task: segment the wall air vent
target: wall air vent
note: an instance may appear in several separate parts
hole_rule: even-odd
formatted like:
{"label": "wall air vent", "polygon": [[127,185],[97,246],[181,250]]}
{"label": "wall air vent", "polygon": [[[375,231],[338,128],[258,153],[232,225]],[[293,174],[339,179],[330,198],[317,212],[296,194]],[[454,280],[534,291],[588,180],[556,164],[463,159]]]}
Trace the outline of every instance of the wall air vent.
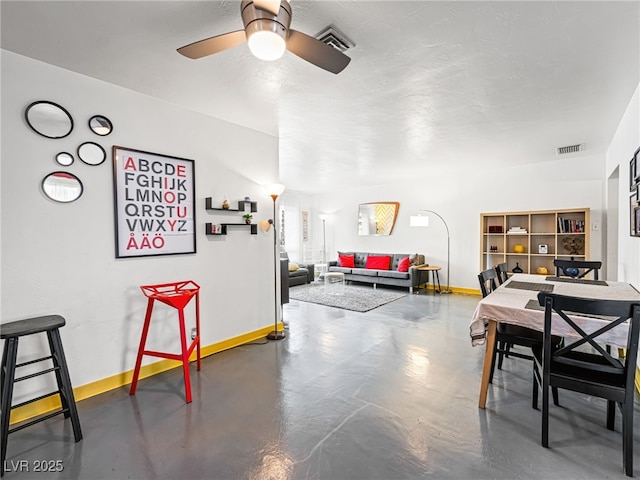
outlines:
{"label": "wall air vent", "polygon": [[556,148],[556,154],[559,155],[574,153],[579,152],[584,150],[585,146],[585,144],[575,144],[577,145],[572,145],[561,147]]}
{"label": "wall air vent", "polygon": [[356,45],[333,26],[330,26],[325,29],[316,35],[315,38],[328,45],[342,52],[344,52],[354,47]]}

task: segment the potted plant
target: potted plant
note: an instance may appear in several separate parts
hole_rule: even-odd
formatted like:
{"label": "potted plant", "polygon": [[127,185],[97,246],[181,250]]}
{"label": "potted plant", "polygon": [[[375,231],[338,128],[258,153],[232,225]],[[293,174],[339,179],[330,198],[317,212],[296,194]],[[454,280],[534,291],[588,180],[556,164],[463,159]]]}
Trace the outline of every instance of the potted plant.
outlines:
{"label": "potted plant", "polygon": [[253,215],[249,213],[247,213],[243,215],[243,219],[244,218],[246,224],[251,224],[252,219]]}

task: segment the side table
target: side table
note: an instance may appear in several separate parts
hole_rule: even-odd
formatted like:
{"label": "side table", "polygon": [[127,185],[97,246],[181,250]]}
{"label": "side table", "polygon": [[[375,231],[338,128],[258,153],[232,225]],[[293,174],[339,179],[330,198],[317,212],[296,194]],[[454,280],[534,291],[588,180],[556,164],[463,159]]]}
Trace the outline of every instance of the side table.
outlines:
{"label": "side table", "polygon": [[[425,289],[428,290],[429,278],[430,273],[432,277],[432,283],[434,286],[434,294],[441,291],[441,287],[439,277],[440,266],[430,265],[425,265],[417,267],[420,276],[418,280],[418,285],[422,285],[422,272],[427,272],[426,284]],[[437,291],[435,287],[436,281],[438,286]],[[416,292],[419,293],[419,287]]]}

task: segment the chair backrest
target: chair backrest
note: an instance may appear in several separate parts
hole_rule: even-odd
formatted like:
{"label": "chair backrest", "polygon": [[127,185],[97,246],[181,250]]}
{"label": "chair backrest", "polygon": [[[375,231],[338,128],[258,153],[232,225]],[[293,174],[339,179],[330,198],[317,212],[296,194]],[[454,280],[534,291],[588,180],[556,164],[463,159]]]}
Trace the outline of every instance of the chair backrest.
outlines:
{"label": "chair backrest", "polygon": [[507,263],[506,262],[504,263],[498,264],[495,268],[497,275],[498,280],[500,284],[501,285],[508,280],[508,276]]}
{"label": "chair backrest", "polygon": [[[579,298],[544,292],[539,292],[538,297],[539,304],[545,306],[545,317],[543,351],[543,358],[551,358],[552,362],[561,363],[568,366],[579,366],[603,374],[624,375],[625,383],[628,387],[633,388],[640,330],[640,301],[626,301]],[[605,343],[597,338],[625,321],[629,320],[626,360],[624,363],[614,358],[600,345]],[[579,339],[556,350],[551,351],[551,342],[552,322],[565,322],[579,335]],[[589,334],[584,331],[569,315],[575,316],[576,314],[587,316],[603,316],[612,319],[602,327]],[[582,361],[578,348],[588,343],[593,349],[595,354],[601,357],[600,362]],[[544,368],[547,374],[551,362],[544,361]]]}
{"label": "chair backrest", "polygon": [[556,277],[567,276],[577,278],[583,278],[591,272],[593,272],[593,279],[598,281],[599,271],[602,266],[602,261],[582,261],[573,259],[569,260],[554,259],[554,265],[556,269]]}
{"label": "chair backrest", "polygon": [[492,268],[493,269],[484,270],[478,274],[478,278],[483,298],[485,297],[496,289],[498,286],[496,282],[497,276],[496,270]]}

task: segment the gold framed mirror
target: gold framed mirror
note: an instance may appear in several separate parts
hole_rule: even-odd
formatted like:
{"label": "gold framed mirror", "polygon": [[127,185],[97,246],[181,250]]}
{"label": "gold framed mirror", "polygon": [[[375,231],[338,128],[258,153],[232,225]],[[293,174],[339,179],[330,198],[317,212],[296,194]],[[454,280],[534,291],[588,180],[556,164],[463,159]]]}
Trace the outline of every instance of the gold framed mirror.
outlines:
{"label": "gold framed mirror", "polygon": [[359,205],[358,214],[358,234],[363,236],[370,235],[378,235],[385,236],[391,234],[395,224],[399,209],[399,202],[374,202]]}

